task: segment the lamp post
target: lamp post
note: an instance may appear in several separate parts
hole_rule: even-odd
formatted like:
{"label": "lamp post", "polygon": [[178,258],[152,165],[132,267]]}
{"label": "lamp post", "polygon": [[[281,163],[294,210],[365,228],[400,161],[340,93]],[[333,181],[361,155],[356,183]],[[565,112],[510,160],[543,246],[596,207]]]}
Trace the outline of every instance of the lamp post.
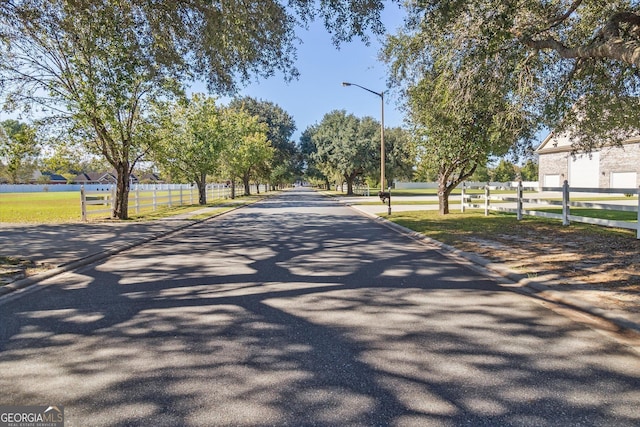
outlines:
{"label": "lamp post", "polygon": [[388,202],[388,214],[391,214],[390,187],[388,192],[385,192],[385,155],[384,132],[384,92],[376,92],[372,90],[357,84],[347,82],[343,82],[342,85],[346,87],[347,86],[355,86],[360,88],[371,93],[380,97],[381,99],[381,146],[380,150],[381,158],[381,163],[380,167],[381,171],[380,180],[380,190],[379,195],[384,203],[386,198]]}

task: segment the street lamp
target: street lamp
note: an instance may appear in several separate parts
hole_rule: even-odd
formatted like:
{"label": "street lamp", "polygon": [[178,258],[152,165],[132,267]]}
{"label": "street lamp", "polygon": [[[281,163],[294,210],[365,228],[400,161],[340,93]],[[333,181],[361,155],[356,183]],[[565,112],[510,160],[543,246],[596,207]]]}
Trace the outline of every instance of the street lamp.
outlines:
{"label": "street lamp", "polygon": [[385,192],[384,185],[385,187],[385,155],[384,132],[384,92],[376,92],[360,85],[352,83],[346,82],[342,82],[342,86],[356,86],[362,89],[378,96],[381,98],[381,146],[380,150],[381,156],[381,163],[380,190],[379,195],[383,202],[388,201],[388,214],[391,214],[390,191],[390,187],[388,192]]}

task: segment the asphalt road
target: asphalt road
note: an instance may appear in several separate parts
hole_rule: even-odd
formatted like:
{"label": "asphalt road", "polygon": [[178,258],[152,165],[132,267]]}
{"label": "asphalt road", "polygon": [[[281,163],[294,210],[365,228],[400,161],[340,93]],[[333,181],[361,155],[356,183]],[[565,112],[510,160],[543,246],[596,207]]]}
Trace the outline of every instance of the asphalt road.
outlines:
{"label": "asphalt road", "polygon": [[633,351],[602,334],[550,310],[537,300],[514,292],[436,252],[311,191],[296,190],[225,215],[78,270],[49,279],[47,288],[0,304],[0,404],[64,405],[67,426],[214,426],[218,425],[417,426],[499,425],[503,426],[640,425],[640,358]]}

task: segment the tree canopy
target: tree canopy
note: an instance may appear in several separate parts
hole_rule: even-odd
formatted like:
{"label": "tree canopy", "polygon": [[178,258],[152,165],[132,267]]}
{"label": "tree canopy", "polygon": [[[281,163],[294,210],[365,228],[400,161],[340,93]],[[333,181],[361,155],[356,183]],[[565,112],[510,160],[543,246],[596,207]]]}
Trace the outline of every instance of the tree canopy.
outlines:
{"label": "tree canopy", "polygon": [[0,122],[0,159],[5,165],[6,175],[10,183],[15,183],[26,182],[31,176],[35,168],[35,162],[36,158],[40,152],[40,147],[36,138],[36,130],[33,126],[11,119]]}
{"label": "tree canopy", "polygon": [[231,93],[254,76],[269,77],[279,70],[288,78],[295,78],[298,73],[295,67],[295,27],[316,18],[323,19],[336,44],[358,36],[366,39],[369,32],[381,34],[380,12],[384,6],[382,0],[367,1],[347,0],[312,2],[305,0],[268,0],[259,2],[194,0],[166,1],[133,0],[124,2],[113,0],[7,0],[0,3],[0,89],[7,109],[44,107],[59,120],[67,120],[70,129],[81,134],[115,169],[118,179],[114,216],[123,219],[128,217],[129,176],[136,163],[149,150],[151,133],[147,116],[151,104],[157,100],[181,94],[184,84],[195,79],[206,80],[209,90],[220,94]]}
{"label": "tree canopy", "polygon": [[281,181],[287,179],[291,180],[295,174],[299,173],[299,153],[295,144],[291,139],[296,127],[293,117],[278,105],[269,101],[260,100],[250,97],[234,98],[229,105],[230,108],[245,110],[250,114],[258,117],[259,121],[267,125],[267,138],[270,142],[274,150],[273,156],[269,164],[265,164],[264,176],[273,184],[281,184]]}
{"label": "tree canopy", "polygon": [[158,127],[152,152],[153,158],[171,178],[181,178],[197,184],[199,192],[199,202],[202,206],[207,203],[206,196],[207,177],[219,172],[221,163],[220,159],[228,143],[229,133],[224,112],[215,103],[214,99],[195,93],[188,102],[170,103],[162,103],[156,107],[156,121]]}
{"label": "tree canopy", "polygon": [[524,2],[513,0],[492,0],[479,2],[473,0],[451,1],[429,0],[411,3],[405,30],[393,38],[393,56],[403,59],[393,64],[394,78],[418,80],[424,69],[445,56],[454,63],[459,74],[472,75],[490,68],[502,81],[514,101],[521,103],[522,108],[537,115],[540,123],[559,132],[566,132],[572,137],[576,149],[591,150],[603,144],[618,142],[633,134],[640,127],[639,88],[640,42],[638,29],[640,24],[639,2],[624,0],[602,1],[562,0]]}
{"label": "tree canopy", "polygon": [[347,182],[347,194],[353,194],[353,185],[356,179],[372,171],[378,170],[380,159],[379,153],[380,135],[379,131],[380,125],[376,120],[370,117],[358,118],[352,114],[348,114],[343,110],[335,110],[325,115],[320,123],[309,130],[311,134],[312,145],[306,147],[312,149],[311,157],[316,168],[321,171],[328,180],[339,179]]}

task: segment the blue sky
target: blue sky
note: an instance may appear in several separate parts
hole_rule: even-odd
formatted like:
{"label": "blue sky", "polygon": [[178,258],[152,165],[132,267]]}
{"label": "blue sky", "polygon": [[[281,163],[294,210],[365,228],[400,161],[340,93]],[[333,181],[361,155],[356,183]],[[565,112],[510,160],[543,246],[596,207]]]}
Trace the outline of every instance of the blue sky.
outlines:
{"label": "blue sky", "polygon": [[[358,39],[341,45],[339,50],[332,44],[330,36],[321,22],[312,22],[307,30],[299,28],[297,35],[303,42],[298,47],[298,56],[296,64],[301,76],[296,80],[287,83],[280,73],[271,78],[253,83],[240,90],[238,96],[247,96],[273,102],[293,116],[298,130],[293,135],[293,140],[298,141],[300,134],[309,126],[321,121],[324,114],[337,109],[343,109],[359,117],[371,116],[380,121],[380,98],[355,86],[344,87],[340,84],[344,81],[358,84],[377,92],[386,91],[386,65],[376,59],[382,43],[372,36],[368,46]],[[385,92],[385,127],[402,126],[404,117],[397,107],[397,99]],[[393,33],[402,25],[403,11],[395,4],[389,4],[381,17],[388,32]]]}

